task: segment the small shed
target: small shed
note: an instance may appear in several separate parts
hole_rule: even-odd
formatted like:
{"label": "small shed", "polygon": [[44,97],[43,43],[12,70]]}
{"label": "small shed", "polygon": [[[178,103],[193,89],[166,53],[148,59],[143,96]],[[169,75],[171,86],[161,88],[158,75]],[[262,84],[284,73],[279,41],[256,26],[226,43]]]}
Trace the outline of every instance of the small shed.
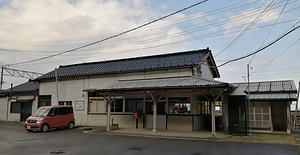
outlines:
{"label": "small shed", "polygon": [[293,80],[286,80],[284,81],[278,81],[256,82],[250,82],[248,90],[248,83],[232,83],[231,85],[235,86],[242,90],[247,94],[250,101],[250,110],[249,108],[250,115],[250,119],[249,130],[252,132],[278,132],[283,133],[281,132],[291,133],[291,117],[290,105],[292,102],[297,100],[297,90]]}

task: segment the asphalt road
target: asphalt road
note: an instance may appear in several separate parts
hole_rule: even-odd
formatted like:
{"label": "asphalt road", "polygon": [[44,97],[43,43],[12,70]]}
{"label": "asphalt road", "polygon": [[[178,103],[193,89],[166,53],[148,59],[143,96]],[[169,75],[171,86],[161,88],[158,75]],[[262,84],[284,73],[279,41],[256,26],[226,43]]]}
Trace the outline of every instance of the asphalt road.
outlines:
{"label": "asphalt road", "polygon": [[19,155],[23,154],[25,155],[34,154],[38,155],[65,154],[75,155],[94,154],[110,154],[114,155],[119,154],[124,155],[147,154],[155,154],[174,155],[178,154],[197,155],[261,155],[295,155],[300,154],[299,146],[277,144],[255,143],[227,142],[222,142],[198,140],[187,140],[158,138],[151,138],[100,133],[84,133],[79,131],[66,129],[55,130],[44,133],[40,132],[32,132],[30,133],[24,130],[22,126],[13,125],[4,123],[0,124],[0,155]]}

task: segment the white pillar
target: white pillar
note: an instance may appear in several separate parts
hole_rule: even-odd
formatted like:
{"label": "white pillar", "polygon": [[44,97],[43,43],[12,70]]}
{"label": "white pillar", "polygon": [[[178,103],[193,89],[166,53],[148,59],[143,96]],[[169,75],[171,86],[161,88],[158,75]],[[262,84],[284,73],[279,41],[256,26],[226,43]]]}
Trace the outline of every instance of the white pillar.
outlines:
{"label": "white pillar", "polygon": [[214,99],[211,103],[211,116],[212,130],[212,136],[216,136],[216,132],[215,121],[215,101]]}
{"label": "white pillar", "polygon": [[111,101],[109,100],[107,100],[107,106],[108,104],[107,111],[107,131],[110,131],[111,129],[111,121],[110,123],[111,117]]}
{"label": "white pillar", "polygon": [[152,130],[155,134],[157,131],[157,101],[153,101],[153,130]]}

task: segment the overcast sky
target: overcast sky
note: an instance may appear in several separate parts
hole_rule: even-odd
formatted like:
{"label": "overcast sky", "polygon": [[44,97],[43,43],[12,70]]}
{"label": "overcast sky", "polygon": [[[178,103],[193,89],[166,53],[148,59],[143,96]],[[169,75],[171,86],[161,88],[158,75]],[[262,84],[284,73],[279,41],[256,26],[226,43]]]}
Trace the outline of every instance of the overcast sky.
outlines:
{"label": "overcast sky", "polygon": [[[267,45],[288,31],[300,25],[300,4],[299,0],[217,0],[209,0],[195,7],[135,31],[80,50],[43,60],[15,65],[13,64],[34,60],[76,48],[108,37],[144,24],[201,1],[193,0],[70,0],[0,0],[0,63],[11,68],[42,73],[46,73],[62,65],[66,65],[87,62],[100,61],[142,56],[177,52],[191,50],[209,48],[212,52],[217,65],[221,65],[227,61],[247,55]],[[247,74],[247,64],[249,63],[252,68],[250,72],[250,81],[294,80],[297,87],[300,75],[300,27],[286,36],[268,48],[251,57],[219,67],[221,78],[216,80],[228,82],[245,82]],[[14,86],[29,81],[27,79],[4,76],[4,89],[9,88],[12,82]]]}

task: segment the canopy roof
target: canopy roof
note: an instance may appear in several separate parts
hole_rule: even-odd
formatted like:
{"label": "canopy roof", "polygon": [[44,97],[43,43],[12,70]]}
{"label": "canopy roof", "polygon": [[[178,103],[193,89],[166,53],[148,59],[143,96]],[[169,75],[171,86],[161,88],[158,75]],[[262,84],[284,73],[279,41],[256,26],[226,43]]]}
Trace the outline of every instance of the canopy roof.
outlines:
{"label": "canopy roof", "polygon": [[209,80],[198,77],[192,76],[188,76],[190,77],[178,77],[162,78],[148,79],[132,80],[120,81],[97,89],[97,91],[104,92],[122,91],[143,90],[150,90],[169,89],[180,89],[201,88],[221,88],[219,87],[225,88],[230,87],[232,86],[228,83],[214,80]]}

